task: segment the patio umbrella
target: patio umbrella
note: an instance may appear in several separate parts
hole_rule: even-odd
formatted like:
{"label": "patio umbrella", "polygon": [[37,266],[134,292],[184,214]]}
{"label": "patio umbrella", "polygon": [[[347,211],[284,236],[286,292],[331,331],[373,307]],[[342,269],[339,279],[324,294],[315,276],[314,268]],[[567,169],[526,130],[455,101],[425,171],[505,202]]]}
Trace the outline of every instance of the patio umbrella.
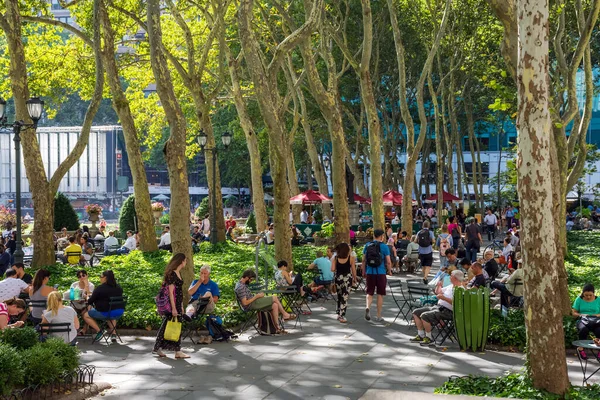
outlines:
{"label": "patio umbrella", "polygon": [[153,196],[153,200],[163,201],[165,200],[169,200],[169,197],[163,194],[160,194],[158,195],[154,197]]}
{"label": "patio umbrella", "polygon": [[386,191],[383,195],[383,205],[386,206],[394,206],[401,205],[403,200],[403,196],[402,194],[398,192],[393,190],[388,190],[390,191]]}
{"label": "patio umbrella", "polygon": [[273,201],[274,199],[274,197],[267,193],[265,193],[264,196],[264,200],[268,202]]}
{"label": "patio umbrella", "polygon": [[371,204],[371,199],[363,197],[355,193],[354,196],[354,202],[357,204]]}
{"label": "patio umbrella", "polygon": [[308,190],[290,198],[290,204],[295,205],[310,205],[326,203],[331,203],[332,201],[331,199],[317,191]]}
{"label": "patio umbrella", "polygon": [[[443,191],[443,202],[449,202],[460,203],[461,199],[460,198],[449,193],[445,191]],[[439,200],[437,194],[435,194],[424,200],[425,203],[435,203]]]}

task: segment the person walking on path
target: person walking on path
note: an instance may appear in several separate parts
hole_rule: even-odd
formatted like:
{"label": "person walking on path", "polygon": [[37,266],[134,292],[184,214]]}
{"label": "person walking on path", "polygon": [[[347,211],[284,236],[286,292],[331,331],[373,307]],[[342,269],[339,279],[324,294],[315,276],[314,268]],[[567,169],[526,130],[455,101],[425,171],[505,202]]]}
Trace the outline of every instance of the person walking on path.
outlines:
{"label": "person walking on path", "polygon": [[433,232],[429,229],[430,227],[430,222],[426,220],[423,224],[423,228],[417,233],[417,242],[419,246],[419,260],[420,258],[423,274],[423,280],[424,284],[428,284],[428,278],[429,274],[433,261],[433,251],[432,244],[435,239]]}
{"label": "person walking on path", "polygon": [[484,218],[484,222],[486,226],[487,230],[488,237],[488,241],[492,241],[493,237],[494,239],[496,229],[498,224],[498,220],[496,216],[492,211],[492,210],[488,208],[486,216]]}
{"label": "person walking on path", "polygon": [[456,217],[451,215],[448,219],[448,232],[451,234],[452,238],[452,245],[455,250],[457,250],[460,242],[461,241],[462,231],[460,226],[456,221]]}
{"label": "person walking on path", "polygon": [[335,274],[335,280],[337,295],[337,309],[338,321],[341,323],[346,323],[347,321],[345,317],[346,310],[351,286],[355,285],[357,281],[356,269],[355,264],[355,259],[350,254],[350,246],[346,243],[341,243],[336,248],[336,255],[332,263],[331,269]]}
{"label": "person walking on path", "polygon": [[158,332],[153,352],[160,357],[166,357],[166,354],[161,350],[166,350],[175,351],[175,359],[189,358],[190,356],[181,351],[181,337],[176,341],[167,341],[164,336],[167,324],[173,317],[179,320],[183,314],[183,281],[180,272],[185,266],[187,261],[184,253],[178,253],[173,256],[169,262],[166,268],[163,281],[163,285],[168,286],[169,297],[172,311],[163,316],[163,320]]}
{"label": "person walking on path", "polygon": [[371,321],[370,309],[375,291],[377,294],[377,314],[373,321],[377,322],[385,322],[381,316],[383,302],[383,298],[386,294],[387,277],[386,273],[391,275],[391,267],[390,252],[388,246],[382,242],[384,239],[384,231],[380,229],[374,229],[373,240],[364,246],[363,253],[362,270],[366,277],[367,281],[365,319]]}
{"label": "person walking on path", "polygon": [[440,260],[440,267],[448,267],[448,261],[446,255],[447,250],[453,247],[453,239],[448,230],[448,226],[444,223],[441,228],[441,234],[437,238],[436,245],[439,250]]}
{"label": "person walking on path", "polygon": [[466,246],[467,255],[472,263],[477,260],[477,255],[479,251],[482,240],[481,233],[481,227],[477,223],[476,219],[472,217],[470,224],[466,228],[466,237],[467,241]]}

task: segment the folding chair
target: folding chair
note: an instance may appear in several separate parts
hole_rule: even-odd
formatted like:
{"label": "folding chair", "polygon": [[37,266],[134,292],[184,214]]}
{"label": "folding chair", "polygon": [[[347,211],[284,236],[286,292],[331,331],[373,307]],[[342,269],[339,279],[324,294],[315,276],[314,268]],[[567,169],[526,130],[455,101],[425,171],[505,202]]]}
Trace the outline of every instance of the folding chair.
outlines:
{"label": "folding chair", "polygon": [[[411,306],[411,300],[403,294],[404,293],[401,280],[388,280],[388,284],[392,298],[399,309],[397,314],[392,323],[394,323],[398,316],[402,315],[409,324],[411,320],[410,316],[412,311]],[[406,306],[408,306],[408,310],[404,311]]]}
{"label": "folding chair", "polygon": [[249,309],[245,310],[243,307],[241,302],[239,298],[236,293],[235,297],[239,308],[246,314],[248,318],[246,320],[242,325],[239,331],[240,334],[244,332],[251,325],[253,326],[256,331],[260,334],[260,332],[257,326],[257,310]]}
{"label": "folding chair", "polygon": [[442,346],[447,339],[454,343],[458,343],[458,341],[455,332],[453,319],[446,320],[438,319],[438,321],[435,325],[437,332],[433,337],[433,342],[437,345]]}
{"label": "folding chair", "polygon": [[278,287],[278,291],[275,293],[281,296],[281,301],[284,308],[289,307],[292,313],[296,314],[296,318],[294,328],[299,324],[302,330],[302,324],[300,318],[302,314],[302,305],[306,303],[306,301],[297,290],[295,286],[287,286],[285,287]]}
{"label": "folding chair", "polygon": [[[94,337],[92,343],[99,342],[103,339],[108,345],[112,335],[115,335],[118,340],[122,343],[123,342],[117,330],[117,321],[121,318],[123,314],[117,316],[116,311],[119,310],[125,310],[127,301],[127,297],[123,296],[119,296],[115,297],[109,297],[109,306],[108,317],[99,320],[99,327],[104,334],[99,338]],[[109,321],[113,319],[116,320],[114,325],[111,330],[109,326]]]}
{"label": "folding chair", "polygon": [[[409,296],[412,302],[417,303],[415,304],[419,307],[428,305],[432,305],[428,301],[427,295],[428,297],[430,294],[430,288],[422,283],[422,281],[418,280],[407,280],[407,288]],[[425,300],[422,298],[425,297]]]}
{"label": "folding chair", "polygon": [[46,310],[47,306],[47,301],[45,300],[27,300],[27,304],[30,310],[30,313],[28,319],[36,326],[40,324],[42,320],[34,317],[32,316],[33,309],[39,309],[42,311]]}
{"label": "folding chair", "polygon": [[195,315],[192,317],[191,321],[184,321],[183,328],[183,333],[181,338],[181,342],[182,341],[189,337],[193,344],[197,344],[193,338],[193,334],[198,332],[199,329],[203,326],[202,322],[202,318],[205,314],[206,308],[210,301],[209,297],[203,297],[199,298]]}
{"label": "folding chair", "polygon": [[[80,264],[80,258],[82,254],[81,252],[66,252],[65,255],[65,263],[71,266],[79,266]],[[69,259],[71,257],[77,257],[77,260],[79,260],[75,263],[70,262]]]}
{"label": "folding chair", "polygon": [[69,344],[74,338],[72,340],[70,336],[71,332],[71,323],[39,323],[40,330],[39,331],[40,337],[40,341],[45,341],[49,334],[56,333],[67,333],[68,340]]}

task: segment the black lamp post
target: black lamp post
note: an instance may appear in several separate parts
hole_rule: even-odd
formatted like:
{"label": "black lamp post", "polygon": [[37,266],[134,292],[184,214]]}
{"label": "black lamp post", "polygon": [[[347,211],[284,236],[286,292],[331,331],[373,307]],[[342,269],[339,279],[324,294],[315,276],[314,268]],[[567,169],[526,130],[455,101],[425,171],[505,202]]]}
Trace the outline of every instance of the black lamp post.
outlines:
{"label": "black lamp post", "polygon": [[[202,151],[207,151],[211,152],[212,158],[213,175],[212,180],[211,207],[211,226],[210,241],[213,245],[217,243],[217,231],[216,222],[217,218],[216,214],[217,194],[214,189],[216,186],[216,166],[217,150],[216,146],[212,148],[206,148],[207,136],[203,129],[200,129],[197,139]],[[225,148],[226,149],[230,145],[232,138],[231,134],[227,131],[222,134],[222,142]]]}
{"label": "black lamp post", "polygon": [[37,129],[37,125],[42,115],[44,108],[44,101],[36,97],[27,100],[26,104],[29,116],[33,122],[32,124],[27,124],[22,121],[15,121],[12,123],[7,123],[6,108],[6,101],[0,98],[0,128],[11,128],[14,134],[16,173],[16,200],[15,204],[16,210],[16,248],[14,254],[14,263],[23,263],[24,254],[22,249],[21,238],[21,142],[20,133],[22,128],[32,128]]}

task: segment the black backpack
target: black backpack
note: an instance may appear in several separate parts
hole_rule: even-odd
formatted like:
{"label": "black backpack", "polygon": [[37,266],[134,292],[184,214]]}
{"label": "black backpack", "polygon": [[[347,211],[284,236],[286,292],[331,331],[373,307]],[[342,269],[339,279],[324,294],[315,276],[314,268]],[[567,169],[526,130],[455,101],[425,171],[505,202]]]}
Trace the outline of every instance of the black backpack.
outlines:
{"label": "black backpack", "polygon": [[271,311],[258,311],[258,317],[257,326],[259,331],[261,335],[273,335],[277,333],[277,327],[270,312]]}
{"label": "black backpack", "polygon": [[366,266],[369,267],[378,268],[382,263],[381,249],[380,247],[381,243],[378,241],[373,241],[368,244],[366,248],[365,256],[366,260]]}
{"label": "black backpack", "polygon": [[213,315],[209,315],[206,319],[206,326],[208,331],[210,335],[214,341],[224,341],[228,342],[230,338],[235,338],[237,337],[234,333],[223,328],[222,321],[220,317]]}
{"label": "black backpack", "polygon": [[456,236],[456,238],[460,237],[460,234],[458,230],[457,226],[454,226],[451,232],[452,237],[455,238]]}
{"label": "black backpack", "polygon": [[418,234],[418,245],[421,247],[428,247],[432,245],[432,243],[429,229],[422,229]]}

